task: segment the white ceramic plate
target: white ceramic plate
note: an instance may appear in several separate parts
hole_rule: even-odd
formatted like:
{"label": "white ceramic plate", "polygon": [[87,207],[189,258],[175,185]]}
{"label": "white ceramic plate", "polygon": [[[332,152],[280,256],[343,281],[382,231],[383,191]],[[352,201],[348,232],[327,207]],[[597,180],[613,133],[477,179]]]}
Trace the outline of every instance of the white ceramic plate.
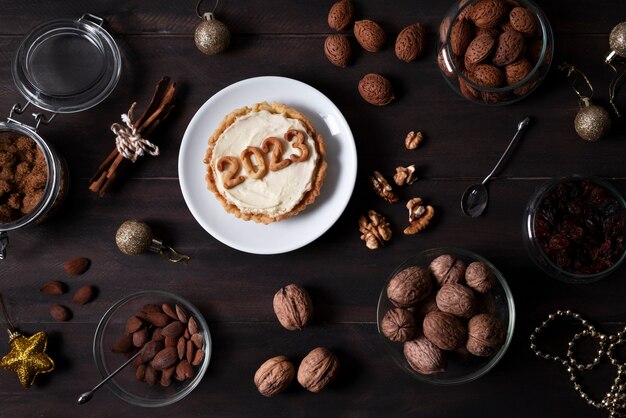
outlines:
{"label": "white ceramic plate", "polygon": [[[323,94],[307,84],[289,78],[268,76],[247,79],[228,86],[210,98],[197,112],[186,129],[181,145],[178,164],[180,184],[185,201],[194,217],[204,229],[221,242],[235,249],[256,254],[278,254],[298,249],[317,239],[333,225],[343,212],[351,196],[355,184],[357,169],[357,157],[354,139],[348,124],[338,108]],[[281,103],[297,109],[306,115],[324,138],[327,150],[326,158],[328,165],[327,175],[317,200],[297,216],[267,225],[242,220],[226,212],[211,191],[206,188],[205,177],[206,167],[203,161],[207,148],[208,139],[224,117],[235,109],[264,101]]]}

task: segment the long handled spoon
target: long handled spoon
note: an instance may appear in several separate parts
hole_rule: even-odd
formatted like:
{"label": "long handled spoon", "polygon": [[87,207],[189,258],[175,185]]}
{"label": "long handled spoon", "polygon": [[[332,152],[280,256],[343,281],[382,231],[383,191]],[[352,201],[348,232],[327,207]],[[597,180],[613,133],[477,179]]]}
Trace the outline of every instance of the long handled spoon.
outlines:
{"label": "long handled spoon", "polygon": [[77,404],[84,404],[88,402],[93,396],[96,391],[103,385],[112,378],[134,360],[143,350],[140,350],[136,353],[117,369],[105,378],[91,390],[82,394],[78,399]]}
{"label": "long handled spoon", "polygon": [[529,123],[531,118],[527,117],[525,119],[518,123],[517,130],[511,141],[493,169],[480,184],[475,184],[467,188],[464,193],[461,200],[461,208],[464,214],[471,217],[478,217],[483,213],[487,205],[489,198],[488,190],[485,185],[491,178],[506,158],[520,134]]}

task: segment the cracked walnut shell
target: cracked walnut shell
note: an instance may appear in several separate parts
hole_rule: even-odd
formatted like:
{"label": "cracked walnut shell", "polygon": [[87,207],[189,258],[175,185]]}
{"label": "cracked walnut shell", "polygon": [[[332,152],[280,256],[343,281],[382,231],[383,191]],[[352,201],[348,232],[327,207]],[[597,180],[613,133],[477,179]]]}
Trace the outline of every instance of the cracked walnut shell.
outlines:
{"label": "cracked walnut shell", "polygon": [[432,343],[443,350],[447,350],[452,351],[460,347],[465,343],[467,335],[467,329],[461,320],[452,314],[438,311],[434,311],[427,314],[423,322],[423,333]]}
{"label": "cracked walnut shell", "polygon": [[416,168],[414,164],[405,167],[401,166],[396,167],[396,172],[393,178],[396,185],[401,186],[414,183],[418,179],[415,175]]}
{"label": "cracked walnut shell", "polygon": [[285,390],[293,380],[295,376],[295,366],[284,356],[278,356],[270,359],[263,363],[256,372],[254,376],[254,382],[258,390],[263,396],[272,397]]}
{"label": "cracked walnut shell", "polygon": [[448,254],[440,255],[432,261],[429,267],[434,278],[438,285],[441,286],[447,283],[459,283],[463,281],[466,269],[466,265],[463,261]]}
{"label": "cracked walnut shell", "polygon": [[455,283],[449,283],[443,285],[436,295],[437,308],[443,312],[449,313],[462,318],[470,318],[477,312],[477,303],[476,298],[471,289],[461,284]]}
{"label": "cracked walnut shell", "polygon": [[339,362],[335,354],[323,347],[318,347],[311,351],[302,361],[298,369],[297,376],[298,382],[306,389],[315,393],[320,391],[330,384],[337,376],[339,368]]}
{"label": "cracked walnut shell", "polygon": [[392,236],[392,232],[390,224],[386,220],[384,216],[370,209],[367,216],[361,216],[359,220],[359,230],[361,234],[360,239],[364,241],[367,248],[373,250],[384,246],[384,242],[390,240]]}
{"label": "cracked walnut shell", "polygon": [[409,212],[409,225],[404,229],[403,233],[406,235],[413,235],[425,229],[434,215],[434,208],[431,206],[423,206],[422,198],[413,198],[408,201],[406,205]]}
{"label": "cracked walnut shell", "polygon": [[417,332],[417,324],[414,315],[409,310],[396,307],[387,311],[381,322],[381,332],[390,340],[396,342],[405,342],[414,338]]}
{"label": "cracked walnut shell", "polygon": [[413,340],[404,343],[403,351],[406,359],[410,367],[417,372],[421,374],[428,375],[445,371],[447,364],[447,359],[444,352],[425,337],[421,336]]}
{"label": "cracked walnut shell", "polygon": [[392,188],[388,181],[384,177],[380,172],[374,170],[373,175],[369,177],[369,181],[370,185],[375,192],[381,197],[385,200],[390,203],[396,203],[400,198],[394,193]]}
{"label": "cracked walnut shell", "polygon": [[300,330],[311,322],[313,311],[313,307],[312,302],[306,290],[296,284],[291,284],[280,289],[275,295],[273,301],[273,307],[277,318],[282,326],[288,330]]}
{"label": "cracked walnut shell", "polygon": [[388,299],[397,307],[411,307],[427,297],[431,293],[432,281],[429,270],[418,266],[411,266],[395,274],[389,282],[386,290]]}

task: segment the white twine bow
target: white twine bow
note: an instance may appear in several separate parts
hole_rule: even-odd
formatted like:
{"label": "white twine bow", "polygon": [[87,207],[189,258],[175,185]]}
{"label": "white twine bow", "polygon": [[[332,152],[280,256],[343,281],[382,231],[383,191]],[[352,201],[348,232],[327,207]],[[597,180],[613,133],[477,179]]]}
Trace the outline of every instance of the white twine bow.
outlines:
{"label": "white twine bow", "polygon": [[129,159],[134,163],[140,157],[147,153],[152,156],[158,156],[160,152],[158,146],[143,138],[141,136],[133,125],[132,121],[134,110],[136,103],[133,103],[127,114],[121,114],[122,121],[126,126],[114,122],[111,126],[112,131],[116,136],[116,147],[119,153],[125,158]]}

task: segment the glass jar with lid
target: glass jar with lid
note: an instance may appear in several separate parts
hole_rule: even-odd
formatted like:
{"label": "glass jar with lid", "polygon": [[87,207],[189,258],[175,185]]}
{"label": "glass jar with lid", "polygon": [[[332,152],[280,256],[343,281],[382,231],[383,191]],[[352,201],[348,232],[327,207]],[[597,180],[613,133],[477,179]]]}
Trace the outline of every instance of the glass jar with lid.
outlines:
{"label": "glass jar with lid", "polygon": [[[5,257],[9,232],[42,222],[59,205],[66,193],[68,185],[68,175],[64,160],[39,132],[39,127],[50,123],[58,114],[84,111],[102,102],[115,89],[121,73],[121,57],[119,49],[113,38],[103,27],[103,19],[91,14],[86,14],[78,19],[61,19],[44,22],[27,33],[16,51],[11,68],[14,83],[26,100],[25,104],[18,103],[14,104],[6,121],[0,123],[0,157],[3,163],[0,169],[0,219],[0,260]],[[25,116],[30,106],[41,109],[31,114],[33,119],[29,121]],[[35,168],[37,160],[41,163],[39,177],[35,179]],[[26,138],[36,144],[35,151],[28,149]],[[27,204],[23,200],[34,196],[38,199],[36,205],[33,200]],[[45,160],[45,169],[41,162]]]}

